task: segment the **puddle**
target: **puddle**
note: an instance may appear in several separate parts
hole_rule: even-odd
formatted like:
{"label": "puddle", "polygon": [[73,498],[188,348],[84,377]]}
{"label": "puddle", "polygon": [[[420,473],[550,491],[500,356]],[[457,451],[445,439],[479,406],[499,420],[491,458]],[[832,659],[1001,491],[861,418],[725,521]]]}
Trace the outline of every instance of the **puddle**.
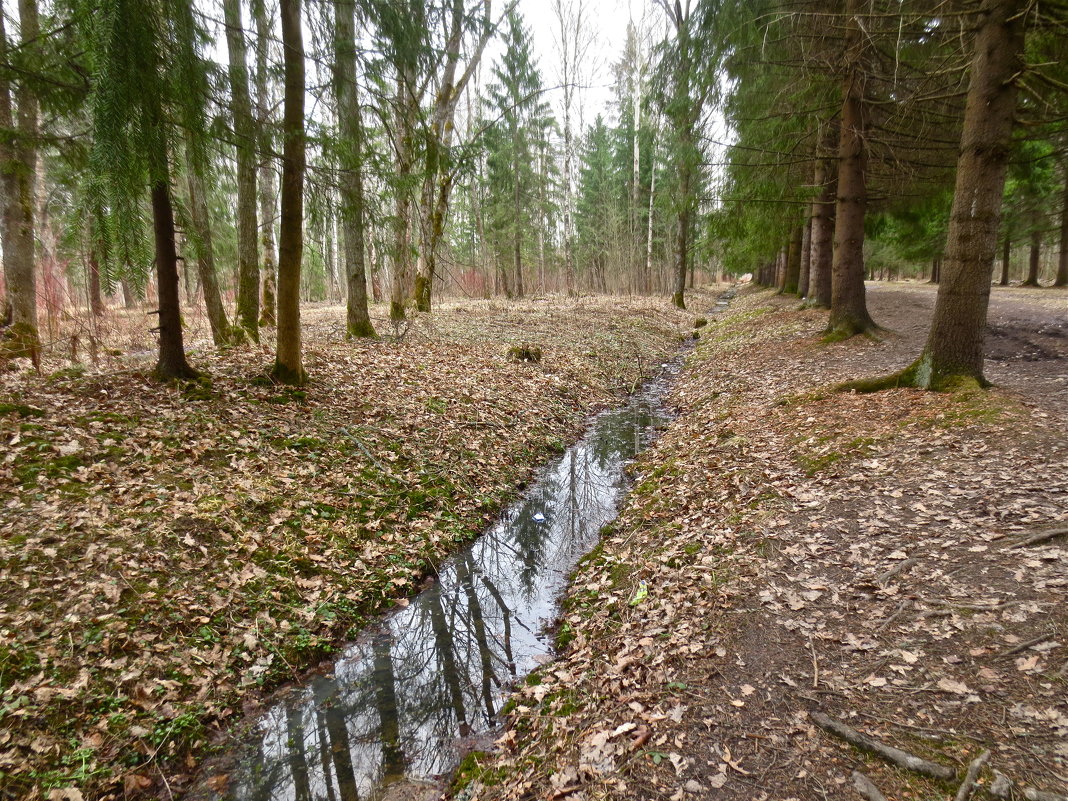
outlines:
{"label": "puddle", "polygon": [[558,602],[572,568],[597,542],[599,530],[615,517],[624,491],[624,468],[668,420],[661,401],[680,366],[681,361],[664,365],[659,376],[632,396],[627,406],[597,415],[584,438],[569,450],[481,538],[443,563],[436,581],[404,607],[387,615],[341,655],[331,671],[288,693],[260,718],[230,775],[224,798],[305,801],[422,797],[417,790],[450,773],[473,742],[496,729],[497,715],[512,686],[552,655],[551,636],[545,630],[558,615]]}

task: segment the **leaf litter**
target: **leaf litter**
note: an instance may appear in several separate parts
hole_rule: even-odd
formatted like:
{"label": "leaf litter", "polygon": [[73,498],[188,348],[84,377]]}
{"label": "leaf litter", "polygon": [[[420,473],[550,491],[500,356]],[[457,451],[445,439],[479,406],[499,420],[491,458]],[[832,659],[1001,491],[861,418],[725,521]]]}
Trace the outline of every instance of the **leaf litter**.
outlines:
{"label": "leaf litter", "polygon": [[[211,383],[163,386],[148,379],[131,355],[125,362],[109,357],[107,372],[51,363],[46,377],[25,372],[0,375],[0,575],[0,795],[6,798],[111,798],[179,793],[211,743],[271,688],[300,676],[350,639],[370,617],[411,592],[456,545],[477,535],[548,457],[578,435],[588,414],[613,403],[674,350],[692,318],[655,300],[580,298],[512,303],[457,301],[411,323],[404,336],[371,342],[346,342],[341,309],[305,309],[306,364],[313,382],[301,391],[273,385],[264,376],[268,347],[194,351],[191,360],[211,374]],[[539,364],[509,362],[506,348],[519,342],[537,345],[544,354]]]}
{"label": "leaf litter", "polygon": [[[952,799],[964,772],[979,790],[1062,799],[1068,784],[1068,544],[1059,536],[1014,550],[1036,531],[1063,528],[1068,517],[1068,375],[1063,300],[1025,291],[994,292],[990,322],[1017,332],[1050,331],[1042,360],[999,350],[988,364],[991,391],[949,395],[900,390],[868,395],[832,393],[837,382],[901,368],[922,347],[934,298],[932,287],[881,284],[868,298],[875,318],[889,330],[881,341],[819,342],[824,315],[769,292],[745,291],[703,334],[674,392],[677,420],[636,464],[636,483],[624,510],[597,550],[577,568],[560,624],[561,656],[518,692],[498,749],[463,776],[455,796],[466,799],[572,799],[703,798],[778,801],[857,797],[853,787],[872,783],[889,799]],[[955,783],[925,778],[848,747],[814,725],[815,713],[824,712],[875,740],[955,769]]]}

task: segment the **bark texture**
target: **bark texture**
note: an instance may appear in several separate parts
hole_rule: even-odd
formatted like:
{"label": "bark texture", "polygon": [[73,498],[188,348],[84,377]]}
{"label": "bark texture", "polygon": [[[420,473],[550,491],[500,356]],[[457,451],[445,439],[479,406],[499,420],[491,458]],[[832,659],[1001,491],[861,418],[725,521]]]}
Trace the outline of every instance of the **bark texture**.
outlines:
{"label": "bark texture", "polygon": [[1058,267],[1054,283],[1054,287],[1061,287],[1068,286],[1068,163],[1065,163],[1065,185],[1063,196],[1060,231],[1059,252]]}
{"label": "bark texture", "polygon": [[335,13],[335,47],[336,93],[341,139],[340,180],[341,220],[347,301],[346,328],[348,337],[375,337],[375,332],[369,316],[366,280],[366,263],[364,246],[365,230],[365,206],[363,190],[362,161],[363,137],[361,114],[356,83],[356,50],[355,3],[350,0],[336,0],[334,5]]}
{"label": "bark texture", "polygon": [[827,335],[837,338],[845,338],[871,330],[876,326],[867,312],[864,282],[864,225],[867,203],[867,132],[870,113],[865,96],[865,64],[868,48],[859,17],[866,4],[860,0],[846,0],[846,73],[842,89],[843,99],[840,130],[836,212],[832,266],[831,307]]}
{"label": "bark texture", "polygon": [[803,236],[803,226],[797,226],[792,230],[787,249],[787,255],[784,279],[783,293],[797,295],[799,287],[801,267],[801,251]]}
{"label": "bark texture", "polygon": [[191,222],[197,239],[196,256],[197,274],[203,291],[204,299],[214,344],[219,348],[231,344],[234,332],[231,328],[221,299],[214,257],[213,240],[210,219],[202,177],[191,163],[188,170],[187,181]]}
{"label": "bark texture", "polygon": [[259,127],[258,144],[260,151],[258,171],[259,218],[262,255],[261,273],[262,295],[260,326],[273,326],[276,322],[276,280],[277,262],[274,233],[276,212],[276,185],[270,131],[271,116],[270,111],[271,102],[267,72],[268,68],[268,48],[271,37],[271,20],[267,13],[264,0],[252,0],[251,6],[257,32],[256,57],[256,114]]}
{"label": "bark texture", "polygon": [[251,339],[258,341],[259,313],[259,276],[256,175],[256,134],[250,101],[247,50],[241,16],[240,0],[222,0],[229,61],[228,71],[236,148],[237,180],[238,286],[236,315],[239,324]]}
{"label": "bark texture", "polygon": [[798,287],[798,293],[800,297],[807,298],[810,287],[811,265],[811,236],[812,220],[810,218],[803,227],[803,233],[801,247],[801,254],[800,275]]}
{"label": "bark texture", "polygon": [[820,194],[812,205],[811,220],[809,304],[815,307],[829,308],[831,303],[834,218],[835,199],[837,190],[836,176],[828,161],[822,159],[816,162],[815,184],[820,187]]}
{"label": "bark texture", "polygon": [[984,341],[1006,170],[1010,153],[1017,92],[1016,81],[1023,68],[1027,0],[986,0],[981,10],[971,66],[953,204],[934,315],[927,342],[918,360],[904,371],[873,382],[856,382],[855,389],[880,389],[893,386],[910,386],[939,390],[986,383],[983,374]]}
{"label": "bark texture", "polygon": [[303,248],[303,190],[305,165],[304,101],[305,91],[305,71],[303,41],[301,25],[301,0],[280,0],[284,75],[283,138],[278,278],[278,314],[276,359],[271,376],[278,382],[293,385],[303,385],[308,379],[302,364],[300,317],[300,279]]}
{"label": "bark texture", "polygon": [[[0,182],[3,192],[4,273],[6,290],[5,305],[0,322],[5,325],[3,351],[8,357],[28,357],[37,365],[40,357],[37,309],[37,286],[35,244],[35,182],[38,128],[38,102],[35,92],[22,81],[16,85],[14,92],[18,110],[17,121],[13,118],[11,89],[6,76],[0,86],[0,126],[8,130],[16,130],[16,137],[6,139],[0,146]],[[36,0],[18,0],[21,48],[35,47],[40,33]],[[0,26],[0,57],[7,62],[7,33]]]}

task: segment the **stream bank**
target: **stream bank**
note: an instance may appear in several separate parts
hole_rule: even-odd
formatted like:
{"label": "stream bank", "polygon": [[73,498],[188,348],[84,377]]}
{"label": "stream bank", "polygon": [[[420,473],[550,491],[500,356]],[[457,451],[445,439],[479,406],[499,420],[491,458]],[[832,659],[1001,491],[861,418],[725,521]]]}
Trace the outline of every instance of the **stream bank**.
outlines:
{"label": "stream bank", "polygon": [[[835,382],[897,370],[923,347],[935,290],[909,284],[879,287],[868,296],[874,318],[893,332],[882,340],[822,344],[825,315],[767,291],[741,293],[723,319],[707,327],[670,401],[680,415],[636,464],[637,483],[611,532],[577,571],[566,604],[569,643],[560,658],[519,691],[496,750],[467,760],[452,794],[459,799],[708,799],[739,801],[827,798],[857,801],[851,774],[858,770],[892,800],[953,798],[970,762],[988,748],[993,756],[979,775],[980,796],[993,786],[995,769],[1021,786],[1063,795],[1068,783],[1068,597],[1068,561],[1063,537],[1015,548],[1024,536],[1068,522],[1068,440],[1064,428],[1068,351],[1062,293],[993,290],[991,325],[1042,347],[994,348],[986,367],[995,390],[953,395],[897,390],[871,395],[840,395],[828,390]],[[957,778],[947,783],[913,774],[848,747],[815,725],[818,710],[873,738],[955,769]]]}
{"label": "stream bank", "polygon": [[[614,404],[642,372],[674,352],[694,316],[668,308],[659,298],[586,298],[444,304],[433,316],[417,318],[402,341],[347,342],[342,308],[305,310],[308,387],[297,392],[262,381],[264,355],[254,348],[197,352],[195,360],[213,376],[210,388],[161,386],[121,363],[96,372],[76,366],[46,375],[0,374],[0,430],[10,457],[0,464],[0,759],[0,794],[10,798],[78,797],[101,799],[178,794],[188,788],[196,765],[240,718],[279,685],[299,678],[359,632],[368,620],[406,594],[449,553],[481,531],[565,442],[574,441],[591,412]],[[542,347],[541,364],[510,362],[506,350],[524,342]]]}

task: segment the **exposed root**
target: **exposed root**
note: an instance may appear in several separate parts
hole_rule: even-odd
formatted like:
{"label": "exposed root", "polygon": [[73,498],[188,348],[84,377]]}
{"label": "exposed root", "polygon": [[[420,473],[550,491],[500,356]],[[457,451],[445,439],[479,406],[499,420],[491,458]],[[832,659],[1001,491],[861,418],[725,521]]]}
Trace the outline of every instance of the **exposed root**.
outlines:
{"label": "exposed root", "polygon": [[809,716],[819,727],[856,747],[873,754],[898,766],[939,780],[948,781],[956,777],[955,769],[923,759],[881,742],[859,732],[819,711],[812,711]]}

